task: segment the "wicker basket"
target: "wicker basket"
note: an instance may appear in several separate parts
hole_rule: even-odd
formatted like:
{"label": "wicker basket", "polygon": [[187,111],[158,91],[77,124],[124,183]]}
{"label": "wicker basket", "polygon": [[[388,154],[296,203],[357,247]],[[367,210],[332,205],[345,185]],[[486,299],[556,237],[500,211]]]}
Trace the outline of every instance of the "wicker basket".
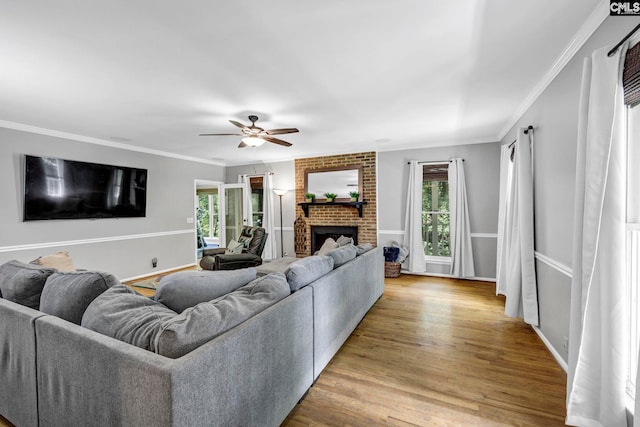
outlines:
{"label": "wicker basket", "polygon": [[385,262],[385,278],[395,278],[400,276],[401,267],[401,263],[393,262]]}

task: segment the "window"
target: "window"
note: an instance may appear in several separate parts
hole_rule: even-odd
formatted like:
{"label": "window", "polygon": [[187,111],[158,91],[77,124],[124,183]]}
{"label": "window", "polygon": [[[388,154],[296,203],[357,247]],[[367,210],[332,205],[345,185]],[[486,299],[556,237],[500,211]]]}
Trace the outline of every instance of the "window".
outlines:
{"label": "window", "polygon": [[449,220],[450,222],[449,207],[448,174],[448,163],[432,165],[428,164],[423,165],[422,218],[422,238],[425,256],[444,257],[450,257]]}
{"label": "window", "polygon": [[263,202],[264,193],[263,186],[264,176],[255,176],[250,178],[251,193],[253,225],[261,227],[263,226],[263,219],[264,215]]}

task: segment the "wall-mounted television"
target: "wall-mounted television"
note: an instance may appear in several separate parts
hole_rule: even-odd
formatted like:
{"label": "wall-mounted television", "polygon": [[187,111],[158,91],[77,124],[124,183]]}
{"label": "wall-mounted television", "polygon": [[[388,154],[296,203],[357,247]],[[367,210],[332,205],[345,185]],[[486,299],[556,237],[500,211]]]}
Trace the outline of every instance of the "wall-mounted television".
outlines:
{"label": "wall-mounted television", "polygon": [[24,206],[24,221],[59,219],[85,219],[135,217],[145,217],[146,211],[147,170],[134,168],[84,162],[47,157],[25,155]]}

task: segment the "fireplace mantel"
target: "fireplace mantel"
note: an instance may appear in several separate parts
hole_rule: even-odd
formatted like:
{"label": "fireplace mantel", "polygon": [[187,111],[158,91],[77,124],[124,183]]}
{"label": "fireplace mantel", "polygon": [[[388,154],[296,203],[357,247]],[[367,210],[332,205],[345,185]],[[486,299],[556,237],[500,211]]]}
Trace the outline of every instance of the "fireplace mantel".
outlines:
{"label": "fireplace mantel", "polygon": [[362,218],[363,214],[362,207],[368,202],[364,201],[358,201],[354,202],[348,201],[349,202],[312,202],[311,203],[305,202],[299,203],[306,217],[310,216],[309,215],[309,206],[330,206],[334,205],[341,206],[350,206],[355,207],[358,211],[359,217]]}

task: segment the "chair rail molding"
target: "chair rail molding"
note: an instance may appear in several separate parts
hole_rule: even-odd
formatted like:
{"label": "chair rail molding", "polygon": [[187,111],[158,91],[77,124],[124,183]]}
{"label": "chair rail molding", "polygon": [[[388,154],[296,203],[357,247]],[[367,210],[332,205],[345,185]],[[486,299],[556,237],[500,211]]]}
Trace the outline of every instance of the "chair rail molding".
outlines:
{"label": "chair rail molding", "polygon": [[186,234],[195,234],[195,229],[185,229],[179,230],[130,235],[113,236],[78,240],[36,243],[22,245],[8,246],[0,247],[0,253],[27,250],[48,248],[64,246],[69,246],[108,242],[129,240],[159,237]]}
{"label": "chair rail molding", "polygon": [[570,278],[573,276],[572,268],[539,252],[535,250],[535,258],[538,260],[551,267],[562,274]]}

